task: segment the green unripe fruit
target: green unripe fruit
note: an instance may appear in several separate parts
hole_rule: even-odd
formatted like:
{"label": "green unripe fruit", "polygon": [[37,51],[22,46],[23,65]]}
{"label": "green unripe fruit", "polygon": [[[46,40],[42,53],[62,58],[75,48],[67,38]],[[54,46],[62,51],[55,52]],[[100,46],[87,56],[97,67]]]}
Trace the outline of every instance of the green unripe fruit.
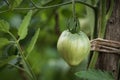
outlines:
{"label": "green unripe fruit", "polygon": [[81,61],[85,59],[88,55],[90,51],[90,42],[88,38],[85,33],[81,32],[81,31],[77,33],[72,34],[72,33],[67,30],[66,30],[64,31],[63,31],[59,38],[57,45],[57,47],[58,51],[63,58],[69,65],[74,66],[80,64]]}

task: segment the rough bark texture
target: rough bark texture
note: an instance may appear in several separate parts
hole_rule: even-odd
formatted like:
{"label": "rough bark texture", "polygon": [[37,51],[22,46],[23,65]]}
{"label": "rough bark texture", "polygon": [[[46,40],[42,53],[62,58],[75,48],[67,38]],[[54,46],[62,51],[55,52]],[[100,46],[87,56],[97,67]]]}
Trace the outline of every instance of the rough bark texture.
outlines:
{"label": "rough bark texture", "polygon": [[[113,12],[111,17],[109,21],[108,22],[106,32],[105,38],[109,40],[111,40],[120,41],[120,0],[115,0],[115,4]],[[116,80],[118,80],[118,76],[120,76],[119,73],[119,68],[118,67],[120,55],[115,54],[101,53],[99,55],[98,61],[96,67],[100,69],[109,71],[113,72],[115,79]]]}

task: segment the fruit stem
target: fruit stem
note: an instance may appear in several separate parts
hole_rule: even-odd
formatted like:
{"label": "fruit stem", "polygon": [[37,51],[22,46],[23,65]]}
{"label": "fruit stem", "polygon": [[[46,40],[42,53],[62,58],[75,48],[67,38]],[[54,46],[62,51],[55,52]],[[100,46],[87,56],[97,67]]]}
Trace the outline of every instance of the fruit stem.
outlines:
{"label": "fruit stem", "polygon": [[69,31],[74,34],[74,33],[78,33],[80,30],[79,20],[77,19],[76,15],[75,4],[75,0],[72,0],[72,11],[73,15],[71,19],[69,20],[68,27]]}
{"label": "fruit stem", "polygon": [[75,22],[76,20],[76,13],[75,6],[75,2],[76,1],[72,0],[72,4],[73,16]]}

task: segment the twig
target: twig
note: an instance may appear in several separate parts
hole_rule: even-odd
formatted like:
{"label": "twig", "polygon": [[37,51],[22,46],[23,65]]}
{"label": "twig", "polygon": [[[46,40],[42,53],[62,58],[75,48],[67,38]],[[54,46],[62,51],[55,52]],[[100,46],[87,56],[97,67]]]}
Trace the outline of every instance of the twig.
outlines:
{"label": "twig", "polygon": [[93,40],[90,42],[96,42],[98,44],[103,44],[107,46],[117,47],[116,48],[118,47],[119,49],[120,45],[120,42],[111,40],[107,40],[99,38]]}
{"label": "twig", "polygon": [[25,72],[28,72],[26,70],[18,66],[14,65],[10,63],[7,63],[10,65],[16,68]]}
{"label": "twig", "polygon": [[[34,7],[28,8],[14,8],[14,10],[27,10],[40,9],[45,9],[57,7],[65,5],[70,4],[73,2],[71,1],[70,1],[58,4],[49,6],[44,6],[44,7],[36,5],[33,1],[34,0],[30,0]],[[96,9],[96,6],[91,5],[81,1],[77,0],[75,0],[76,3],[80,3],[89,7],[93,9]],[[6,12],[10,10],[8,9],[9,10],[1,11],[0,13]]]}
{"label": "twig", "polygon": [[99,38],[92,40],[91,43],[91,50],[103,52],[111,53],[115,53],[120,54],[120,42],[117,41],[107,40]]}
{"label": "twig", "polygon": [[[39,9],[45,9],[50,8],[57,7],[65,5],[70,4],[73,2],[71,1],[70,1],[59,4],[48,6],[43,7],[41,6],[36,5],[33,1],[34,0],[30,0],[31,2],[34,6],[35,7]],[[95,9],[95,6],[93,6],[84,2],[83,2],[79,0],[75,0],[76,3],[80,3],[89,7],[93,9]]]}

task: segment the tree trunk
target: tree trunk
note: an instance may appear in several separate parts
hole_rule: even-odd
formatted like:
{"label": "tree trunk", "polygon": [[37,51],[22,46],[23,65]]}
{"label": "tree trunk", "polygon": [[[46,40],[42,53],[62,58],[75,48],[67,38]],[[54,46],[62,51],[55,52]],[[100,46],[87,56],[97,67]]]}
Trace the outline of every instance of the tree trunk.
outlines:
{"label": "tree trunk", "polygon": [[[115,3],[112,15],[107,24],[106,33],[105,38],[109,40],[111,40],[120,41],[120,0],[115,0]],[[113,74],[115,78],[115,80],[118,80],[119,75],[120,77],[119,72],[119,65],[118,67],[119,63],[119,60],[120,56],[116,54],[102,53],[100,53],[99,56],[96,66],[96,68],[103,69],[101,70],[106,70],[112,72],[113,72]],[[109,1],[111,0],[107,0]]]}

